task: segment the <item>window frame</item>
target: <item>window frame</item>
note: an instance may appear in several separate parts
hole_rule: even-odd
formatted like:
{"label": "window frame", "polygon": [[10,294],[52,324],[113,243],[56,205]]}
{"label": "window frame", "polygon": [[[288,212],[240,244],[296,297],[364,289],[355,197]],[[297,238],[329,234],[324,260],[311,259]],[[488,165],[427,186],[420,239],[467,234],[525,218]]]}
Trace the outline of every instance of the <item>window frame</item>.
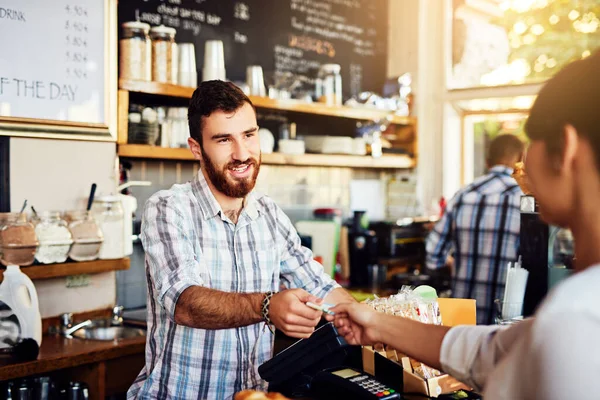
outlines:
{"label": "window frame", "polygon": [[465,101],[495,98],[513,98],[523,96],[536,96],[546,81],[540,82],[493,86],[480,86],[468,88],[450,88],[449,84],[452,73],[452,46],[453,0],[445,0],[443,4],[443,29],[444,53],[443,65],[444,85],[442,99],[444,105],[443,126],[444,137],[454,138],[459,141],[460,150],[457,156],[454,148],[447,146],[443,147],[444,164],[459,169],[453,171],[445,170],[443,193],[448,196],[472,181],[474,171],[466,171],[473,163],[467,158],[468,146],[473,143],[473,136],[467,137],[468,133],[467,125],[470,117],[477,115],[484,117],[508,114],[522,114],[526,116],[530,109],[516,109],[480,110],[468,110],[461,107],[460,103]]}

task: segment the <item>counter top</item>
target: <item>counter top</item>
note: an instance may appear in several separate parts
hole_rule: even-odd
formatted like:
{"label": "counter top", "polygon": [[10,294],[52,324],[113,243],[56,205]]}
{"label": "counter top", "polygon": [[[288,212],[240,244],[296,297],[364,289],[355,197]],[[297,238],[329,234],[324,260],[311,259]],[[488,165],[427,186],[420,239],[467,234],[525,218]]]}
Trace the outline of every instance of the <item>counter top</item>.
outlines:
{"label": "counter top", "polygon": [[23,363],[0,364],[0,381],[18,378],[36,374],[41,374],[53,371],[106,360],[144,352],[145,348],[146,337],[140,337],[115,341],[103,341],[75,339],[68,339],[58,335],[48,335],[43,337],[39,356],[37,360]]}

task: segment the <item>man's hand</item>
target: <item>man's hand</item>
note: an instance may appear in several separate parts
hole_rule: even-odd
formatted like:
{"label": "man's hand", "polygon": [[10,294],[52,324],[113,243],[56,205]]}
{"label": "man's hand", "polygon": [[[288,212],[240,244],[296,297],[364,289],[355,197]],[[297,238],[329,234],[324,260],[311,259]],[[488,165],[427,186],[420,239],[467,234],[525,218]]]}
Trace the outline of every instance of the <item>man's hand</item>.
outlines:
{"label": "man's hand", "polygon": [[339,334],[343,336],[348,343],[356,345],[372,345],[379,342],[377,321],[378,317],[378,313],[367,305],[355,303],[346,303],[337,305],[330,310],[336,313],[334,316],[329,315],[325,316],[328,321],[333,321],[337,329]]}
{"label": "man's hand", "polygon": [[308,338],[313,332],[321,317],[322,313],[307,306],[305,303],[309,301],[320,304],[322,300],[301,289],[291,289],[274,294],[270,301],[269,312],[269,317],[275,326],[287,335],[296,338]]}

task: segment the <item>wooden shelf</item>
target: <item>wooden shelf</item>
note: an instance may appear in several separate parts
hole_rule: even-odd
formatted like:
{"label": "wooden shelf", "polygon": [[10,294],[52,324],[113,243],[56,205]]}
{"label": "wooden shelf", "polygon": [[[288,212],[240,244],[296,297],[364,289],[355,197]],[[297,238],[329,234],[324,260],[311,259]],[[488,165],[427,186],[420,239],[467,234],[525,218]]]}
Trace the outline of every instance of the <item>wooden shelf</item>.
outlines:
{"label": "wooden shelf", "polygon": [[149,159],[170,160],[174,160],[191,161],[195,160],[190,150],[186,148],[165,148],[151,145],[131,144],[118,144],[118,154],[120,157]]}
{"label": "wooden shelf", "polygon": [[345,155],[323,154],[290,155],[278,153],[262,154],[262,161],[264,164],[277,165],[311,166],[332,167],[366,168],[383,169],[405,169],[414,167],[414,162],[409,156],[403,155],[385,155],[380,158],[375,158],[368,156]]}
{"label": "wooden shelf", "polygon": [[[111,271],[126,270],[130,267],[130,258],[123,258],[112,260],[99,260],[83,262],[73,262],[58,264],[50,264],[36,265],[25,267],[21,267],[21,271],[27,275],[30,279],[34,280],[49,279],[53,278],[84,274],[94,274]],[[0,283],[3,279],[3,270],[0,270]]]}
{"label": "wooden shelf", "polygon": [[[276,100],[264,97],[250,96],[251,100],[256,107],[261,108],[283,111],[295,112],[334,117],[362,120],[371,120],[382,119],[389,115],[392,115],[392,123],[402,125],[416,125],[416,119],[412,117],[405,117],[393,115],[388,112],[373,109],[363,108],[354,108],[342,106],[329,106],[318,103],[308,103],[296,100]],[[126,91],[146,94],[185,98],[191,98],[195,88],[184,87],[176,85],[154,82],[123,80],[122,78],[119,82],[119,88]]]}
{"label": "wooden shelf", "polygon": [[[408,156],[404,155],[385,155],[380,158],[374,158],[367,156],[324,154],[288,155],[279,153],[274,153],[270,154],[262,154],[262,163],[266,165],[282,165],[305,166],[364,168],[385,169],[405,169],[414,167],[414,160]],[[122,144],[118,146],[118,156],[128,158],[156,159],[165,160],[179,160],[190,161],[194,159],[189,149],[183,148],[164,148],[147,145]]]}

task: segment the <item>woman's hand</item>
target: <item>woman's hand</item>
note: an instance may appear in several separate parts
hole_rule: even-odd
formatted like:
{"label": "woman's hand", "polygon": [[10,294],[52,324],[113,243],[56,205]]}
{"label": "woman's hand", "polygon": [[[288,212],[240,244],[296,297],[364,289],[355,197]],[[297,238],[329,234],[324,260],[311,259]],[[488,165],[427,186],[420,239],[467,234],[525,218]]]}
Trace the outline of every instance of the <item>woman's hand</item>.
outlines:
{"label": "woman's hand", "polygon": [[333,321],[338,331],[348,343],[356,345],[372,345],[379,342],[378,331],[377,325],[380,318],[380,314],[367,305],[355,303],[344,303],[337,305],[330,310],[336,313],[334,316],[329,315],[325,316],[328,321]]}

